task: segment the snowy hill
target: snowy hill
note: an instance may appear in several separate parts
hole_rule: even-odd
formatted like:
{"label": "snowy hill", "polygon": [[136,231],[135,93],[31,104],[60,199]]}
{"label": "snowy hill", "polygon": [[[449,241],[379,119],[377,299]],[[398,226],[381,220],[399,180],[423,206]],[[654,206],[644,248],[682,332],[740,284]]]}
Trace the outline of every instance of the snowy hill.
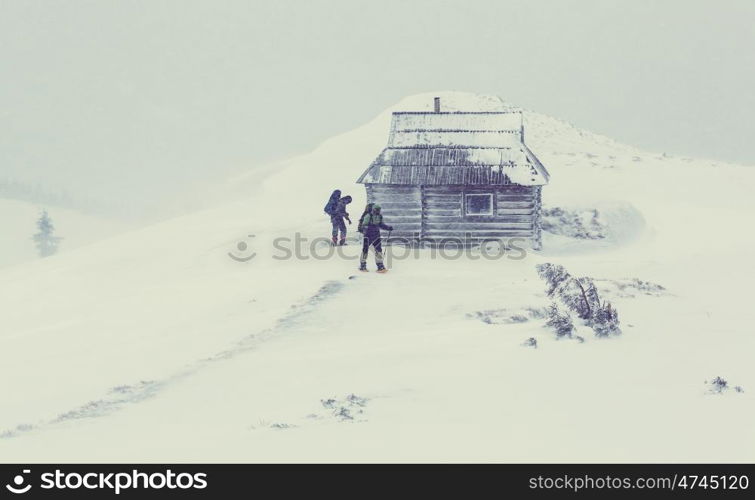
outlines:
{"label": "snowy hill", "polygon": [[[355,273],[357,245],[346,246],[343,254],[318,260],[332,249],[311,240],[330,233],[321,209],[331,190],[337,187],[354,196],[356,214],[364,203],[364,189],[353,182],[386,143],[391,110],[424,109],[439,94],[445,109],[496,109],[507,104],[489,96],[444,92],[409,97],[360,128],[328,140],[311,153],[235,178],[219,189],[231,202],[98,242],[61,255],[0,270],[0,366],[4,404],[0,419],[0,459],[16,461],[442,461],[753,461],[755,371],[750,363],[755,342],[748,328],[754,319],[747,291],[755,276],[749,261],[755,240],[748,228],[755,209],[749,190],[755,180],[753,168],[646,153],[537,113],[525,112],[525,139],[552,173],[551,183],[542,190],[545,207],[576,214],[594,210],[598,238],[570,237],[569,221],[553,216],[555,230],[544,237],[544,251],[521,258],[481,259],[477,253],[442,259],[425,249],[403,259],[395,252],[387,276]],[[583,341],[558,339],[539,313],[550,303],[534,265],[545,262],[561,264],[574,274],[594,276],[602,294],[619,310],[623,334],[600,340],[585,325],[576,326]],[[273,239],[297,237],[308,239],[299,249],[307,258],[277,259],[290,244]],[[718,375],[745,389],[711,394],[708,382]],[[537,349],[522,345],[529,337],[537,340]]]}
{"label": "snowy hill", "polygon": [[3,235],[3,242],[0,246],[0,268],[32,260],[38,259],[37,252],[31,237],[37,230],[35,225],[43,207],[49,211],[56,229],[56,234],[64,237],[59,250],[63,253],[116,233],[123,227],[122,223],[102,217],[88,215],[72,209],[53,207],[40,205],[18,200],[0,198],[0,225]]}

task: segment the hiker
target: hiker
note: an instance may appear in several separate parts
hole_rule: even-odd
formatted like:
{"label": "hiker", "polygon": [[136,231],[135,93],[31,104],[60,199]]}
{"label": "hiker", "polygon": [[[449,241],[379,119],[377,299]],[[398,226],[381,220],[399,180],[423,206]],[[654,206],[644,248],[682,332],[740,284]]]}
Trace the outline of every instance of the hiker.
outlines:
{"label": "hiker", "polygon": [[374,247],[378,274],[388,272],[383,263],[380,228],[391,232],[394,227],[384,224],[380,205],[371,203],[367,205],[358,225],[358,231],[364,234],[362,252],[360,258],[360,271],[367,272],[366,262],[370,245]]}
{"label": "hiker", "polygon": [[344,222],[344,218],[351,225],[352,222],[346,209],[346,206],[351,203],[352,199],[351,196],[346,195],[337,202],[332,214],[331,213],[332,233],[332,239],[333,245],[345,245],[346,235],[347,230]]}
{"label": "hiker", "polygon": [[[331,217],[332,231],[332,241],[333,245],[337,244],[338,233],[341,228],[343,228],[342,232],[345,240],[345,224],[343,224],[344,215],[340,215],[340,219],[334,217],[338,208],[338,205],[341,200],[341,191],[337,189],[333,191],[333,192],[324,208],[324,212]],[[343,212],[348,219],[348,215],[345,211],[345,206]],[[349,202],[351,201],[351,197],[349,197]]]}

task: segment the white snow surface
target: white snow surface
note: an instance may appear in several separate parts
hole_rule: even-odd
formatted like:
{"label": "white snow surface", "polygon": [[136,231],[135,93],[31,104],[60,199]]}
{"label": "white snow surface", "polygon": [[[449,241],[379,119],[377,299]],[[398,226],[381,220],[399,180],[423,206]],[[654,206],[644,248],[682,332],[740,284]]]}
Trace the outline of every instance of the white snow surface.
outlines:
{"label": "white snow surface", "polygon": [[[755,270],[752,264],[755,168],[647,153],[534,112],[525,111],[525,140],[552,173],[543,191],[544,206],[598,210],[609,234],[601,240],[579,240],[545,233],[543,250],[519,259],[441,258],[424,249],[412,258],[392,258],[389,274],[356,273],[356,243],[330,259],[276,259],[275,237],[327,238],[331,227],[321,209],[334,187],[354,196],[352,216],[361,213],[365,192],[354,181],[386,144],[392,110],[432,109],[432,97],[441,95],[443,110],[494,110],[503,103],[494,97],[444,91],[409,97],[362,127],[330,139],[314,151],[228,181],[223,190],[227,203],[107,239],[55,256],[0,269],[0,394],[0,460],[16,462],[178,462],[485,461],[508,462],[752,462],[755,458],[755,379],[752,292]],[[560,263],[575,275],[591,275],[620,313],[622,336],[596,339],[589,328],[577,325],[584,342],[557,340],[541,319],[484,322],[476,312],[492,311],[495,317],[519,316],[549,303],[534,265],[544,262]],[[706,383],[718,375],[745,390],[708,394]],[[662,293],[646,293],[621,285],[635,278],[664,286]],[[537,349],[521,345],[532,336],[538,341]],[[229,257],[229,252],[240,258],[257,254],[244,264]],[[321,255],[332,249],[315,243]]]}

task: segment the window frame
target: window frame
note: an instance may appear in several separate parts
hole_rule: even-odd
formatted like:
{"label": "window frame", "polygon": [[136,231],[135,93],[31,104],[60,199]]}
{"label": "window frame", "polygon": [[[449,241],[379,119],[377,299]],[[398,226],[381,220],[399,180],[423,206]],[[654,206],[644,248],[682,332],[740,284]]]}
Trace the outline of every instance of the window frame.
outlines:
{"label": "window frame", "polygon": [[[495,192],[465,192],[463,196],[463,212],[465,217],[495,217],[496,213],[495,200]],[[469,204],[468,200],[470,196],[487,196],[490,201],[489,205],[490,209],[489,212],[481,213],[470,213],[468,209],[469,208]]]}

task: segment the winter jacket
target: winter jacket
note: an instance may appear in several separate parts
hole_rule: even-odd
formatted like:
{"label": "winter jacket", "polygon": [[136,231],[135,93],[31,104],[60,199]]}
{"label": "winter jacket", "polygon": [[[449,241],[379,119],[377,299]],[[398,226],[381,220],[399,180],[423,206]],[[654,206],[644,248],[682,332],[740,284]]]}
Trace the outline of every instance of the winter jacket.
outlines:
{"label": "winter jacket", "polygon": [[385,224],[381,212],[381,207],[378,205],[374,205],[369,213],[365,213],[360,221],[358,230],[366,235],[368,234],[372,235],[379,234],[379,230],[382,229],[389,231],[393,231],[393,227]]}
{"label": "winter jacket", "polygon": [[344,218],[350,221],[349,215],[346,209],[346,205],[348,205],[352,200],[351,196],[345,196],[338,201],[331,215],[331,218]]}

